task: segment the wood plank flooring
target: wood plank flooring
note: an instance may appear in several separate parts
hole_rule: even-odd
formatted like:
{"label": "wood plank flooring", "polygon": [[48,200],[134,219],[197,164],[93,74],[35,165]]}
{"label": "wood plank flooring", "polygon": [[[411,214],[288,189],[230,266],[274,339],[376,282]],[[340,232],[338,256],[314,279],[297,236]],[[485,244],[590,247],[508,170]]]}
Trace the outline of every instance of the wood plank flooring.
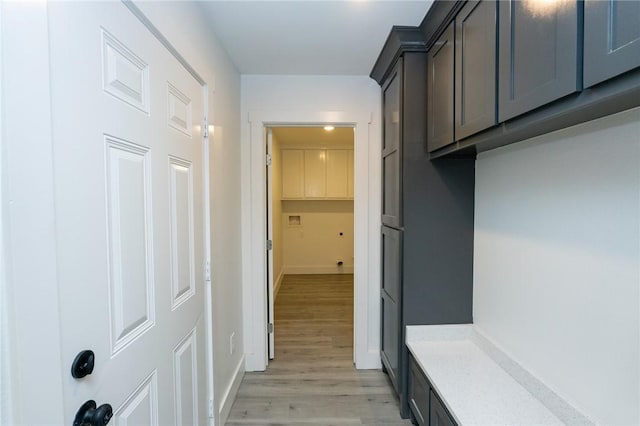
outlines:
{"label": "wood plank flooring", "polygon": [[289,275],[285,276],[275,303],[275,357],[265,372],[246,373],[226,425],[305,425],[323,426],[360,425],[395,426],[412,424],[407,420],[402,420],[399,415],[397,399],[385,374],[378,370],[356,370],[353,365],[353,275]]}

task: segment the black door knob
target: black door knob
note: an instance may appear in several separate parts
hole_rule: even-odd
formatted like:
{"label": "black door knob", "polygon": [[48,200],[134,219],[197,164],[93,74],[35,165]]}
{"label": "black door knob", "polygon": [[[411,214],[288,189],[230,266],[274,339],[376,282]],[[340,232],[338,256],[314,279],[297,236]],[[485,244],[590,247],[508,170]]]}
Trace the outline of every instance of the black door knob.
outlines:
{"label": "black door knob", "polygon": [[73,378],[78,379],[82,378],[92,373],[94,368],[95,358],[94,352],[90,350],[83,350],[76,356],[73,362],[71,369],[71,373]]}
{"label": "black door knob", "polygon": [[112,406],[108,404],[104,404],[96,408],[96,403],[92,399],[84,403],[80,408],[77,413],[74,420],[73,426],[104,426],[108,424],[113,414]]}

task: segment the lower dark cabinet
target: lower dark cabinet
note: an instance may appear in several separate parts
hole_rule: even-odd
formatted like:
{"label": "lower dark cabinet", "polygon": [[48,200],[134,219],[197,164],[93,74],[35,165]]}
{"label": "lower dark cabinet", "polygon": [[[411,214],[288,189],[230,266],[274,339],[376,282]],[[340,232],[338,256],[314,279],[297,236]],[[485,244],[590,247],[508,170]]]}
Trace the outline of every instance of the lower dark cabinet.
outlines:
{"label": "lower dark cabinet", "polygon": [[400,393],[399,372],[399,348],[400,344],[398,304],[387,295],[386,291],[382,290],[381,307],[382,320],[381,347],[381,358],[383,365],[387,372],[396,391]]}
{"label": "lower dark cabinet", "polygon": [[456,424],[451,417],[446,409],[443,404],[435,393],[431,389],[430,394],[430,417],[429,426],[456,426]]}
{"label": "lower dark cabinet", "polygon": [[411,413],[412,421],[419,426],[425,426],[429,424],[429,408],[430,386],[428,382],[421,372],[416,364],[414,359],[411,356],[408,388],[409,402]]}
{"label": "lower dark cabinet", "polygon": [[434,390],[415,360],[411,354],[409,358],[408,396],[412,422],[419,426],[458,426]]}

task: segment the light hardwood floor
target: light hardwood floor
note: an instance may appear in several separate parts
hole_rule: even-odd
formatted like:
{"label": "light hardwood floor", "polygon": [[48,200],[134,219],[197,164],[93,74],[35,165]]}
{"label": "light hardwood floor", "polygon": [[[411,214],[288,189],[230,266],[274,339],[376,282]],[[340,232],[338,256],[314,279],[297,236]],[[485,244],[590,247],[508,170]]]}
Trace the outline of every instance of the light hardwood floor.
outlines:
{"label": "light hardwood floor", "polygon": [[387,377],[379,370],[356,370],[353,365],[353,275],[286,275],[275,303],[275,359],[271,361],[266,372],[246,373],[226,425],[313,425],[317,426],[344,425],[410,425],[410,421],[399,418],[398,403]]}

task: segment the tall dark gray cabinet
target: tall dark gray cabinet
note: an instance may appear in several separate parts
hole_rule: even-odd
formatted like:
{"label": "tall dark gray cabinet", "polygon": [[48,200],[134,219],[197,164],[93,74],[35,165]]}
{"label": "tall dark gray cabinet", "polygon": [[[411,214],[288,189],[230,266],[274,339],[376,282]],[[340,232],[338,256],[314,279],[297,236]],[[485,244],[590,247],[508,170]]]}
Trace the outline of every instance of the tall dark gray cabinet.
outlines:
{"label": "tall dark gray cabinet", "polygon": [[408,352],[404,342],[406,325],[458,323],[469,323],[472,319],[472,269],[473,247],[474,177],[475,160],[467,158],[429,160],[427,149],[427,55],[422,34],[418,28],[394,27],[370,75],[381,85],[383,102],[382,187],[382,227],[381,231],[382,257],[381,309],[382,315],[381,338],[381,360],[399,397],[402,417],[409,417],[407,396]]}

